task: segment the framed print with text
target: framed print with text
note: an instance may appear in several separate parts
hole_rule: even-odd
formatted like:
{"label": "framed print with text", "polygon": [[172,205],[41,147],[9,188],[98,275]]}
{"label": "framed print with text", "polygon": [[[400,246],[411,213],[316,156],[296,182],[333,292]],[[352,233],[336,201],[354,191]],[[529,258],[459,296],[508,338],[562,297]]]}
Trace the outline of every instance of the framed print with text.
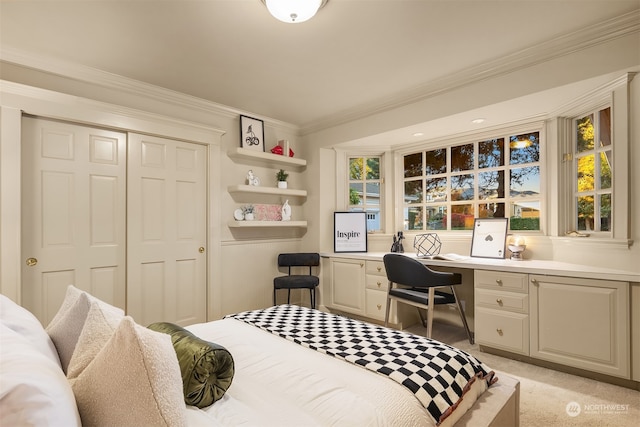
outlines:
{"label": "framed print with text", "polygon": [[334,252],[367,252],[367,233],[366,212],[334,212]]}
{"label": "framed print with text", "polygon": [[471,251],[471,257],[495,258],[502,259],[505,257],[505,250],[506,238],[508,230],[508,218],[475,218],[474,223]]}

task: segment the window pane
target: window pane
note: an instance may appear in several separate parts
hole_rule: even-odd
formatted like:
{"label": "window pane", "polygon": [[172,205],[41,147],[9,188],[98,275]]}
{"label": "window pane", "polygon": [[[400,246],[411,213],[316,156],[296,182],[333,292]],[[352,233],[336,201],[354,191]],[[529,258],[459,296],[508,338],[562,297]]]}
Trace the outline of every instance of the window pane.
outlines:
{"label": "window pane", "polygon": [[505,156],[504,149],[504,138],[479,142],[479,149],[478,158],[479,168],[484,168],[504,166],[504,160]]}
{"label": "window pane", "polygon": [[600,153],[600,189],[607,189],[611,188],[611,158],[612,154],[610,150]]}
{"label": "window pane", "polygon": [[451,230],[472,230],[474,222],[474,210],[473,205],[469,204],[462,205],[451,205]]}
{"label": "window pane", "polygon": [[428,175],[445,173],[447,169],[447,149],[438,149],[426,152],[425,173]]}
{"label": "window pane", "polygon": [[446,206],[442,205],[443,206],[431,206],[426,209],[426,214],[427,230],[446,230],[446,224],[447,210]]}
{"label": "window pane", "polygon": [[578,222],[578,230],[585,231],[585,230],[592,231],[594,224],[594,196],[585,196],[583,197],[578,197],[577,200]]}
{"label": "window pane", "polygon": [[485,172],[479,173],[479,199],[483,200],[499,198],[504,198],[505,194],[504,171],[500,170],[501,171]]}
{"label": "window pane", "polygon": [[360,180],[364,179],[364,173],[363,175],[364,165],[364,158],[349,158],[350,178],[352,180]]}
{"label": "window pane", "polygon": [[465,144],[467,145],[456,146],[451,148],[451,172],[472,170],[474,167],[474,144]]}
{"label": "window pane", "polygon": [[611,202],[611,194],[604,194],[600,196],[600,230],[601,231],[611,231],[611,207],[612,209]]}
{"label": "window pane", "polygon": [[540,201],[523,201],[521,202],[512,202],[510,205],[510,217],[509,221],[510,225],[510,230],[540,230]]}
{"label": "window pane", "polygon": [[504,203],[483,203],[478,206],[478,218],[504,218]]}
{"label": "window pane", "polygon": [[515,168],[510,171],[510,197],[525,197],[538,196],[540,193],[540,170],[538,166],[533,167]]}
{"label": "window pane", "polygon": [[415,180],[413,181],[406,181],[404,184],[404,203],[422,203],[423,192],[422,188],[423,180]]}
{"label": "window pane", "polygon": [[379,206],[380,202],[380,182],[366,182],[366,201],[367,205]]}
{"label": "window pane", "polygon": [[361,183],[350,183],[349,204],[352,205],[362,205],[363,184]]}
{"label": "window pane", "polygon": [[602,147],[611,146],[611,108],[607,108],[599,111],[599,138],[600,146]]}
{"label": "window pane", "polygon": [[404,176],[405,178],[421,176],[422,174],[422,153],[417,153],[413,154],[404,156]]}
{"label": "window pane", "polygon": [[426,179],[426,202],[441,202],[447,200],[447,178],[443,177],[444,178]]}
{"label": "window pane", "polygon": [[578,192],[589,191],[594,190],[595,186],[594,177],[595,168],[594,161],[595,157],[593,154],[591,155],[584,156],[577,159],[577,188]]}
{"label": "window pane", "polygon": [[577,144],[576,146],[577,152],[581,152],[593,149],[594,147],[594,137],[593,114],[591,114],[577,120],[576,125],[576,138]]}
{"label": "window pane", "polygon": [[521,164],[537,162],[539,161],[539,135],[538,131],[533,133],[523,134],[510,137],[510,164]]}
{"label": "window pane", "polygon": [[422,215],[422,207],[411,207],[404,209],[404,220],[405,230],[423,230]]}
{"label": "window pane", "polygon": [[367,179],[372,179],[370,180],[380,179],[380,159],[376,157],[377,158],[367,158],[366,180]]}
{"label": "window pane", "polygon": [[451,178],[451,201],[470,200],[474,200],[474,175],[470,174],[465,175],[453,176]]}

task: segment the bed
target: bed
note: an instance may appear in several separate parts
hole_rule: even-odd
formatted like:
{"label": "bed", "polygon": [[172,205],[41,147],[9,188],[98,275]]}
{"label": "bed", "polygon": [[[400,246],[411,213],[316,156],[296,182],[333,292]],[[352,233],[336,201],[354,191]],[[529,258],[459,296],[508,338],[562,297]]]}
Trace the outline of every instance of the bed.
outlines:
{"label": "bed", "polygon": [[59,313],[45,331],[32,315],[3,296],[0,305],[2,351],[0,375],[0,424],[74,425],[157,425],[226,426],[385,426],[390,425],[413,426],[449,425],[464,426],[518,426],[519,383],[515,379],[486,367],[465,386],[463,396],[441,420],[435,420],[416,393],[396,378],[366,366],[362,361],[370,356],[359,351],[355,360],[337,350],[359,344],[327,343],[326,335],[310,334],[306,328],[291,327],[290,314],[294,314],[298,326],[320,321],[350,328],[350,341],[364,333],[400,334],[404,333],[297,306],[279,306],[236,314],[216,321],[188,326],[186,331],[201,341],[213,343],[233,357],[233,376],[214,402],[199,408],[185,404],[181,367],[176,361],[176,350],[169,336],[138,325],[121,311],[102,302],[82,291],[70,287]]}

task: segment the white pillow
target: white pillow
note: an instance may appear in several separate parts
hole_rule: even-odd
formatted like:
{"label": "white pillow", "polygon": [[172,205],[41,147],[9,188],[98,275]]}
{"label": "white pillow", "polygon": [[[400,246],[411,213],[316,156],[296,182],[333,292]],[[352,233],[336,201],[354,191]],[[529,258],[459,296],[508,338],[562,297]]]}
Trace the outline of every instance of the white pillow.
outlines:
{"label": "white pillow", "polygon": [[80,290],[70,285],[67,290],[64,300],[60,308],[46,329],[56,348],[62,369],[66,373],[78,339],[82,330],[92,302],[98,303],[103,310],[109,311],[124,316],[123,310],[108,304],[92,296],[86,292]]}
{"label": "white pillow", "polygon": [[25,338],[4,324],[0,324],[0,426],[81,426],[80,419],[72,390],[59,365],[49,357],[45,355]]}
{"label": "white pillow", "polygon": [[91,362],[112,336],[124,316],[111,310],[105,310],[101,305],[96,302],[92,302],[82,330],[79,336],[72,356],[69,363],[67,373],[67,378],[71,379],[77,377]]}
{"label": "white pillow", "polygon": [[49,358],[60,368],[60,363],[56,348],[40,322],[33,314],[23,307],[17,304],[12,300],[4,295],[0,294],[0,322],[25,338],[34,345],[36,349]]}
{"label": "white pillow", "polygon": [[131,317],[127,316],[122,319],[114,334],[86,368],[74,379],[70,379],[83,424],[95,426],[151,426],[162,425],[177,426],[186,425],[186,406],[184,402],[181,373],[170,335],[155,332],[136,324]]}

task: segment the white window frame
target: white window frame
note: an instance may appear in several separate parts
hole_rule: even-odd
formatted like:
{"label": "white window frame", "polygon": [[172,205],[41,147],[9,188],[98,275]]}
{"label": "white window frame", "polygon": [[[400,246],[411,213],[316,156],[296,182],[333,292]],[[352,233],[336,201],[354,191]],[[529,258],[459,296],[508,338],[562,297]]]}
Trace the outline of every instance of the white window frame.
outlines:
{"label": "white window frame", "polygon": [[389,192],[389,186],[388,182],[385,178],[386,171],[390,170],[388,163],[390,157],[386,151],[376,150],[351,150],[335,149],[336,155],[336,165],[343,165],[337,167],[336,186],[336,211],[349,211],[350,206],[349,199],[350,178],[349,169],[349,159],[359,157],[369,158],[374,157],[380,157],[380,197],[379,212],[380,230],[368,231],[372,234],[382,234],[392,227],[388,224],[390,207],[388,204],[391,198],[386,196]]}
{"label": "white window frame", "polygon": [[[547,220],[546,219],[549,214],[547,207],[546,162],[546,130],[545,123],[541,121],[532,121],[507,127],[497,127],[475,133],[443,139],[421,142],[395,152],[397,174],[396,179],[398,184],[395,189],[397,195],[396,204],[397,226],[404,229],[404,218],[403,209],[405,208],[404,197],[404,155],[413,154],[442,148],[447,150],[450,157],[451,147],[480,142],[505,136],[505,144],[509,143],[508,136],[535,132],[539,132],[540,150],[538,163],[540,170],[540,192],[539,196],[540,206],[540,230],[518,230],[513,232],[524,235],[540,235],[545,233]],[[472,230],[435,230],[439,233],[459,235],[470,234]],[[501,168],[490,168],[486,171],[500,169],[504,170],[508,178],[510,169],[520,167],[520,165],[513,165],[506,164]],[[478,205],[478,183],[476,178],[474,184],[476,198],[467,202]],[[510,210],[509,201],[514,200],[506,196],[504,200],[506,215]],[[447,170],[446,174],[449,178],[460,173]],[[459,203],[448,200],[445,204],[450,207]],[[477,172],[477,155],[476,157],[473,173]],[[405,230],[410,233],[418,233],[422,230]]]}
{"label": "white window frame", "polygon": [[629,193],[630,189],[630,102],[629,85],[635,74],[629,72],[579,99],[556,114],[555,124],[558,162],[558,180],[557,197],[558,215],[555,233],[560,237],[576,229],[577,207],[575,201],[577,182],[576,164],[574,156],[575,150],[575,119],[611,106],[613,163],[612,170],[612,216],[611,231],[599,232],[588,232],[592,238],[580,240],[587,245],[604,241],[629,247],[633,242],[630,235],[629,221],[631,209]]}

